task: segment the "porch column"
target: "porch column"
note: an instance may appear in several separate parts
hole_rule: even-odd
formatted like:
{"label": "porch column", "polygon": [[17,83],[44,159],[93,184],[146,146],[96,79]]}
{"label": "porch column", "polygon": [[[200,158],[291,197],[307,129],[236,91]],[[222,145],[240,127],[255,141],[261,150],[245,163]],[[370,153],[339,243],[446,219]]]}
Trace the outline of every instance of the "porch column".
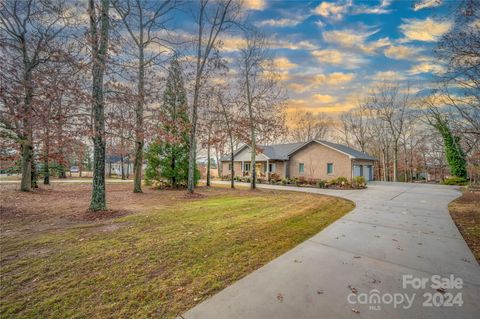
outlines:
{"label": "porch column", "polygon": [[241,166],[241,171],[242,175],[241,175],[243,178],[244,174],[244,161],[242,161],[241,164],[242,168]]}
{"label": "porch column", "polygon": [[267,181],[270,181],[270,175],[269,164],[269,160],[267,159],[266,163],[267,167],[266,165],[267,179]]}

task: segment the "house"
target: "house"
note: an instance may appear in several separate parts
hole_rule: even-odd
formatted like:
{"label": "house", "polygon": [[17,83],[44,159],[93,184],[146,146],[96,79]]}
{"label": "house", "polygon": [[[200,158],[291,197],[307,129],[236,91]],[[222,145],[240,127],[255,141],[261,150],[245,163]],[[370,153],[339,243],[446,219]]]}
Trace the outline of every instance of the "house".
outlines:
{"label": "house", "polygon": [[[375,158],[367,154],[340,144],[319,140],[313,140],[306,142],[258,146],[256,158],[256,171],[258,177],[263,177],[270,178],[274,173],[281,178],[297,178],[331,180],[342,176],[351,179],[357,176],[364,176],[367,181],[374,180],[374,172]],[[234,152],[234,168],[235,176],[249,176],[251,171],[251,148],[247,145],[245,145]],[[231,166],[230,155],[221,158],[222,168],[223,175],[229,175]]]}

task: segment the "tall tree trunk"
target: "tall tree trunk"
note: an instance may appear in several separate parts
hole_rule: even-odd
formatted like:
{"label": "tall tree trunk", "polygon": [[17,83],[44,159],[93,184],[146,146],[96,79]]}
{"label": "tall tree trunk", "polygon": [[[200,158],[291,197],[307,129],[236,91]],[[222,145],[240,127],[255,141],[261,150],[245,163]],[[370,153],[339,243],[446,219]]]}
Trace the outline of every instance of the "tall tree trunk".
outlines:
{"label": "tall tree trunk", "polygon": [[394,148],[393,171],[393,181],[396,182],[398,181],[398,142],[395,142],[394,144]]}
{"label": "tall tree trunk", "polygon": [[32,157],[31,166],[31,184],[32,188],[38,188],[37,177],[38,177],[37,174],[35,163],[34,159]]}
{"label": "tall tree trunk", "polygon": [[22,120],[24,133],[21,142],[21,170],[22,176],[20,189],[23,191],[30,191],[32,187],[32,172],[33,150],[33,132],[32,121],[33,111],[31,106],[33,93],[32,76],[30,67],[30,63],[28,60],[26,50],[24,53],[24,92],[25,96],[24,101],[23,119]]}
{"label": "tall tree trunk", "polygon": [[123,180],[127,179],[125,177],[124,162],[124,157],[122,153],[121,158],[121,176],[122,180]]}
{"label": "tall tree trunk", "polygon": [[44,148],[45,146],[44,153],[44,164],[43,168],[44,176],[44,182],[42,182],[46,185],[50,185],[50,179],[49,160],[50,141],[49,138],[49,130],[48,125],[46,125],[45,130],[45,141]]}
{"label": "tall tree trunk", "polygon": [[386,152],[384,148],[382,151],[382,165],[383,181],[387,181],[387,172],[386,165],[387,167],[386,158]]}
{"label": "tall tree trunk", "polygon": [[221,178],[223,175],[222,168],[223,170],[221,163],[220,165],[218,149],[219,148],[215,147],[215,156],[217,168],[217,173],[219,178]]}
{"label": "tall tree trunk", "polygon": [[208,131],[207,150],[207,169],[206,176],[207,180],[206,182],[206,186],[210,186],[211,183],[210,178],[211,180],[210,168],[211,164],[210,155],[211,148],[210,144],[211,136],[211,128],[209,127]]}
{"label": "tall tree trunk", "polygon": [[93,211],[101,211],[106,209],[105,178],[105,132],[104,95],[103,80],[106,63],[106,58],[108,46],[109,18],[109,0],[101,0],[100,25],[100,35],[97,31],[95,10],[95,0],[89,0],[90,25],[91,29],[92,53],[92,58],[93,62],[92,67],[93,84],[92,86],[93,108],[92,112],[93,118],[93,133],[94,155],[94,165],[91,202],[89,207]]}
{"label": "tall tree trunk", "polygon": [[136,139],[135,148],[134,171],[134,186],[133,193],[141,193],[142,191],[141,187],[142,175],[143,154],[144,140],[143,124],[144,116],[144,99],[145,93],[144,89],[145,73],[144,57],[143,38],[143,28],[140,28],[140,39],[139,41],[142,45],[139,46],[139,54],[138,85],[138,99],[135,111],[136,117]]}

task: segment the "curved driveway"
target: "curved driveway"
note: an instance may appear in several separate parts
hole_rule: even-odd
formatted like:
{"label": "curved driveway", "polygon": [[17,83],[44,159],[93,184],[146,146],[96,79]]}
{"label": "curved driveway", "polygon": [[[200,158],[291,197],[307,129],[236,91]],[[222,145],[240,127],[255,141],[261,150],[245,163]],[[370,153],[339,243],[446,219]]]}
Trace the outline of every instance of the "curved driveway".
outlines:
{"label": "curved driveway", "polygon": [[[258,187],[310,192],[344,197],[355,202],[355,209],[313,237],[180,316],[185,319],[234,318],[242,319],[271,318],[279,319],[338,318],[480,318],[480,268],[448,213],[447,204],[461,194],[453,187],[434,185],[372,182],[366,190],[356,191],[342,191],[263,185]],[[432,286],[432,275],[440,275],[443,279],[451,276],[462,279],[461,289],[454,288],[438,291]],[[403,288],[403,275],[426,280],[425,288],[414,289],[410,284]],[[460,293],[453,306],[435,306],[453,297]],[[381,296],[380,304],[367,298],[375,295]],[[428,295],[434,296],[432,306],[428,306]],[[397,298],[396,306],[391,298]]]}

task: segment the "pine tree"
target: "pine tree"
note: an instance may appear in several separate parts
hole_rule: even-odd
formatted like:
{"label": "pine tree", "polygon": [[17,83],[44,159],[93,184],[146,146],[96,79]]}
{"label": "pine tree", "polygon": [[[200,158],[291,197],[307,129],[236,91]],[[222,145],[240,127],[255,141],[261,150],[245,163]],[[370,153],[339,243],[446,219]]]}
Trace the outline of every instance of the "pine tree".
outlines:
{"label": "pine tree", "polygon": [[[147,166],[145,173],[145,177],[148,182],[164,180],[174,187],[185,186],[188,178],[188,166],[190,122],[188,115],[188,105],[186,92],[182,75],[182,71],[177,59],[173,58],[169,68],[165,92],[163,95],[163,104],[160,111],[161,135],[158,141],[149,146],[146,154]],[[199,180],[199,172],[196,170],[195,182]]]}

